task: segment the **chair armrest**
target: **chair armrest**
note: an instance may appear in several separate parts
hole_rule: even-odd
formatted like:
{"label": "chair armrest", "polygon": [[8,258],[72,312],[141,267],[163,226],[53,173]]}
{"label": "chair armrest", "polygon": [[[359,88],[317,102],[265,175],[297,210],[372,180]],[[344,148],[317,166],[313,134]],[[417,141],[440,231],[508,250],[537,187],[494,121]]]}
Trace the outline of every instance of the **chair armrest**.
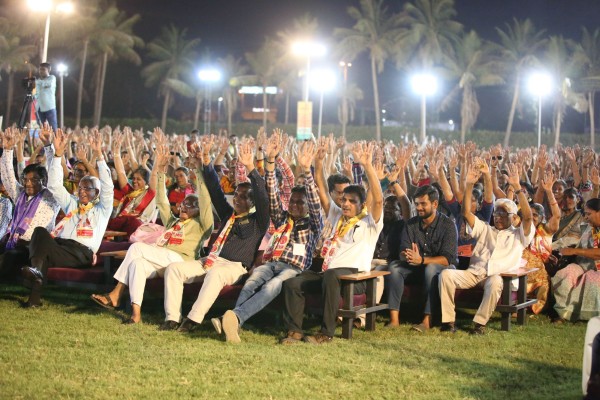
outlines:
{"label": "chair armrest", "polygon": [[500,274],[503,277],[516,278],[524,276],[529,274],[538,270],[538,268],[524,269],[526,268],[520,268],[515,270]]}
{"label": "chair armrest", "polygon": [[391,273],[388,271],[370,271],[368,272],[361,272],[353,274],[343,275],[339,276],[340,280],[351,281],[360,281],[372,279],[382,276],[388,275]]}

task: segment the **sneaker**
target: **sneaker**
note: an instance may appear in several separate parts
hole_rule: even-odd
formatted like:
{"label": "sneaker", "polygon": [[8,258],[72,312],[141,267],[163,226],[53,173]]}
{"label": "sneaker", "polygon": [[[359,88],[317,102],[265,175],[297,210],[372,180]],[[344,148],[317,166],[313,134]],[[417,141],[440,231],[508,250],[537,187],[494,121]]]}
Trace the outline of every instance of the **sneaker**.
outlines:
{"label": "sneaker", "polygon": [[306,342],[311,344],[318,345],[322,344],[329,343],[333,340],[333,337],[324,334],[320,332],[314,335],[306,336],[302,339]]}
{"label": "sneaker", "polygon": [[287,335],[279,341],[280,344],[287,345],[298,343],[302,341],[304,337],[304,336],[301,332],[288,331]]}
{"label": "sneaker", "polygon": [[225,333],[226,339],[227,342],[236,343],[240,343],[241,341],[239,334],[239,321],[237,315],[231,310],[227,310],[223,316],[222,325],[223,332]]}
{"label": "sneaker", "polygon": [[440,330],[442,332],[446,332],[455,333],[457,330],[454,322],[451,322],[447,323],[442,323]]}
{"label": "sneaker", "polygon": [[484,335],[485,333],[485,325],[480,325],[482,324],[475,323],[475,324],[474,328],[470,331],[470,334],[475,335]]}
{"label": "sneaker", "polygon": [[168,331],[177,330],[179,326],[179,323],[175,321],[171,320],[167,320],[162,323],[158,329],[162,331]]}
{"label": "sneaker", "polygon": [[200,324],[197,323],[187,318],[186,317],[176,331],[185,333],[189,332],[193,332]]}
{"label": "sneaker", "polygon": [[222,317],[216,317],[211,319],[211,322],[214,328],[218,335],[220,335],[223,333],[222,326]]}

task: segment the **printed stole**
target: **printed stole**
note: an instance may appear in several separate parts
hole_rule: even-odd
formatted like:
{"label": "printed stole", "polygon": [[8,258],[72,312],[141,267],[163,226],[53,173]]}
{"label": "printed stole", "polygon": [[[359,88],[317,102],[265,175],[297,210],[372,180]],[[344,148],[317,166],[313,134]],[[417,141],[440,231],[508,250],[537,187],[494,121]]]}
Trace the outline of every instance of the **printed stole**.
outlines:
{"label": "printed stole", "polygon": [[[126,216],[128,215],[139,216],[153,199],[153,196],[150,196],[148,192],[148,188],[147,184],[144,188],[132,191],[123,196],[120,201],[118,206],[116,216],[122,215]],[[135,199],[143,195],[143,196],[139,204],[134,208],[135,203]],[[127,203],[124,210],[125,200]]]}
{"label": "printed stole", "polygon": [[10,224],[9,234],[6,249],[10,250],[15,248],[19,238],[22,235],[28,230],[42,199],[44,191],[48,189],[44,188],[29,200],[27,198],[25,191],[22,191],[19,196],[15,205],[14,216]]}
{"label": "printed stole", "polygon": [[351,218],[347,219],[341,216],[337,223],[334,235],[331,239],[325,239],[321,252],[321,256],[324,258],[322,269],[323,272],[327,270],[332,259],[335,254],[337,248],[337,244],[340,238],[342,238],[361,220],[369,214],[365,206],[361,212],[361,213]]}
{"label": "printed stole", "polygon": [[552,253],[552,248],[551,243],[548,243],[548,235],[542,225],[543,224],[539,224],[536,230],[534,237],[530,246],[530,250],[532,254],[538,256],[543,262],[547,262],[549,258]]}
{"label": "printed stole", "polygon": [[229,219],[219,235],[213,244],[210,253],[205,262],[203,266],[205,270],[211,268],[218,257],[221,251],[230,232],[233,227],[235,220],[240,219],[246,217],[254,212],[256,210],[253,208],[248,212],[237,215],[236,216],[234,212]]}
{"label": "printed stole", "polygon": [[290,241],[290,237],[294,226],[294,222],[291,217],[288,216],[288,220],[286,224],[282,224],[279,228],[275,230],[269,242],[268,246],[263,255],[263,262],[267,262],[273,260],[278,260],[281,256],[286,247]]}
{"label": "printed stole", "polygon": [[169,245],[180,245],[184,242],[185,238],[184,232],[182,228],[192,219],[187,219],[183,221],[177,219],[176,223],[172,227],[168,229],[159,237],[155,243],[156,245],[161,247],[165,247]]}
{"label": "printed stole", "polygon": [[[81,215],[86,215],[99,201],[98,197],[92,201],[84,205],[78,203],[77,209],[71,211],[59,222],[51,233],[52,238],[58,237],[63,230],[66,223],[76,214]],[[87,217],[85,218],[82,217],[77,225],[77,237],[93,237],[93,230]]]}

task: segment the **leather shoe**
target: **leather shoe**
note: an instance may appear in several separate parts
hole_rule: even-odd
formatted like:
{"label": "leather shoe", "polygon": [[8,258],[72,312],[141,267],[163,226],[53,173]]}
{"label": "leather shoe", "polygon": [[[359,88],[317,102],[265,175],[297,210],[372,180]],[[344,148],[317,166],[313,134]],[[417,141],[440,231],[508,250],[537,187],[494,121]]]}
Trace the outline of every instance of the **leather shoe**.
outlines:
{"label": "leather shoe", "polygon": [[301,332],[288,331],[287,336],[281,339],[280,339],[279,343],[285,345],[290,345],[292,344],[301,342],[304,337],[304,336]]}
{"label": "leather shoe", "polygon": [[167,320],[160,325],[159,330],[164,331],[170,331],[175,330],[179,327],[179,323],[175,321],[171,320]]}
{"label": "leather shoe", "polygon": [[176,331],[181,332],[185,332],[183,333],[189,332],[193,332],[200,324],[197,323],[187,318],[186,317]]}
{"label": "leather shoe", "polygon": [[475,335],[484,335],[485,333],[485,325],[480,325],[482,324],[475,323],[475,324],[474,328],[470,331],[470,334]]}
{"label": "leather shoe", "polygon": [[442,332],[446,332],[455,333],[457,330],[454,322],[451,322],[447,323],[442,323],[440,330]]}
{"label": "leather shoe", "polygon": [[333,337],[324,334],[320,332],[314,335],[306,336],[304,336],[304,341],[311,344],[318,345],[329,343],[333,340]]}
{"label": "leather shoe", "polygon": [[34,267],[23,267],[21,271],[22,273],[23,278],[31,282],[39,281],[39,283],[43,283],[43,275],[40,270]]}

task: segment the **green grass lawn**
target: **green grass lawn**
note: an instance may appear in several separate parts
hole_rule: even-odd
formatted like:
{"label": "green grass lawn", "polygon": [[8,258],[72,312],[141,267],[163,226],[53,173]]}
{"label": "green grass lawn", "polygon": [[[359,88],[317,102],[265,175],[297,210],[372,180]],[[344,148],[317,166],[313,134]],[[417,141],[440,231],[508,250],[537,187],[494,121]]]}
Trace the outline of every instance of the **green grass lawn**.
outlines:
{"label": "green grass lawn", "polygon": [[[40,309],[28,310],[20,308],[18,301],[26,298],[26,291],[18,286],[0,285],[0,399],[111,398],[127,399],[150,398],[180,399],[184,398],[333,399],[581,399],[582,348],[586,325],[582,323],[553,326],[546,317],[530,319],[526,327],[514,325],[510,332],[500,332],[499,314],[490,321],[488,333],[482,337],[473,337],[462,331],[453,335],[434,329],[423,335],[411,331],[409,321],[396,331],[383,328],[385,316],[379,317],[376,332],[356,330],[352,341],[337,338],[329,345],[315,346],[303,343],[291,347],[276,344],[283,331],[272,316],[259,314],[241,334],[243,344],[230,345],[217,336],[208,319],[199,332],[184,334],[156,330],[163,318],[161,298],[151,298],[144,303],[144,324],[127,326],[120,324],[121,314],[104,311],[89,301],[89,292],[52,286],[46,289],[44,306]],[[459,313],[459,327],[468,327],[473,314],[469,311]],[[318,319],[309,320],[307,328],[317,330]]]}

